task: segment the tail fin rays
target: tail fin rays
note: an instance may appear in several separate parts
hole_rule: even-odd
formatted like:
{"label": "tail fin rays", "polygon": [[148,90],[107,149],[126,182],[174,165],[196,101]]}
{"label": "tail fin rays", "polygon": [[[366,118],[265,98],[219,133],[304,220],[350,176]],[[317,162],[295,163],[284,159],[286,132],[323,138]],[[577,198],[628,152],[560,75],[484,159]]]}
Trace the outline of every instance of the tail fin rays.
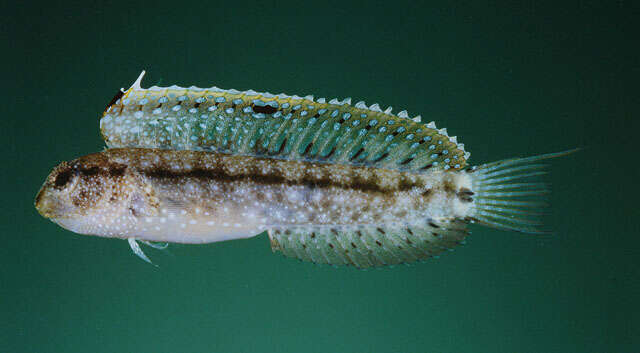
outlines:
{"label": "tail fin rays", "polygon": [[528,179],[548,173],[542,169],[548,165],[536,163],[542,160],[560,157],[576,152],[578,148],[567,151],[523,158],[514,158],[494,162],[471,168],[467,171],[472,175],[473,189],[476,194],[475,207],[476,211],[473,218],[478,223],[491,227],[511,231],[535,234],[548,234],[549,231],[542,229],[540,216],[546,214],[542,209],[547,205],[544,199],[544,195],[549,193],[549,184],[536,182],[527,182]]}

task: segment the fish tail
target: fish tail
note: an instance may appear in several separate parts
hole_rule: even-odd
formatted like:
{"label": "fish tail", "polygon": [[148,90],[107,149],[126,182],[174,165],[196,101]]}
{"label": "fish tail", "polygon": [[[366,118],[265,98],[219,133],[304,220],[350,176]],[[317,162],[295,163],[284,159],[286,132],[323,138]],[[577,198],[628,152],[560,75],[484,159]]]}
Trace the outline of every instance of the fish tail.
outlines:
{"label": "fish tail", "polygon": [[580,150],[578,148],[566,151],[522,158],[515,158],[498,161],[470,168],[467,171],[471,177],[474,196],[473,216],[469,217],[476,223],[499,229],[511,231],[535,234],[547,234],[551,232],[542,228],[541,216],[546,214],[545,210],[548,206],[545,197],[549,192],[549,184],[536,182],[535,178],[547,173],[546,169],[548,165],[539,162],[549,159],[565,156]]}

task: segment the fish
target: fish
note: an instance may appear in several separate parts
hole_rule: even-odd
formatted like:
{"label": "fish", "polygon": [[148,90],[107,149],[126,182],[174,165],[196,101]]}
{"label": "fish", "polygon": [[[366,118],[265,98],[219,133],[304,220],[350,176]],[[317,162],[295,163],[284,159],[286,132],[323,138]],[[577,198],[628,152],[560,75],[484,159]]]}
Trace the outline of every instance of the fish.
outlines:
{"label": "fish", "polygon": [[42,216],[74,233],[127,240],[134,253],[150,263],[137,241],[157,248],[159,243],[201,244],[254,237],[266,231],[273,251],[307,262],[363,268],[387,266],[426,260],[465,243],[471,223],[517,232],[537,234],[547,233],[541,221],[548,184],[533,180],[547,171],[541,161],[570,154],[576,150],[503,160],[470,167],[469,154],[456,137],[417,116],[411,119],[404,110],[396,114],[389,108],[342,100],[220,89],[176,86],[141,88],[144,71],[128,90],[120,89],[100,117],[100,130],[108,149],[60,163],[49,174],[36,196],[35,207]]}

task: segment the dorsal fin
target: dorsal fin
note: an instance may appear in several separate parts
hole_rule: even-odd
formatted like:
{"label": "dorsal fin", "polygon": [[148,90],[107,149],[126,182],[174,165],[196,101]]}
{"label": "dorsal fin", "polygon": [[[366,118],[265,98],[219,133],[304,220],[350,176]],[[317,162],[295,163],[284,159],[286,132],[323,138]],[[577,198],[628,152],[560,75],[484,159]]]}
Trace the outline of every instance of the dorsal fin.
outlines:
{"label": "dorsal fin", "polygon": [[165,88],[154,86],[148,89],[139,88],[142,74],[123,96],[107,108],[100,122],[101,131],[108,147],[128,147],[215,151],[215,152],[334,163],[370,165],[381,168],[417,171],[432,167],[447,169],[463,169],[469,156],[457,141],[448,137],[446,130],[437,130],[434,124],[425,125],[410,118],[404,110],[394,116],[389,110],[383,112],[376,103],[368,108],[363,101],[352,107],[350,97],[340,102],[336,99],[314,101],[313,96],[301,97],[251,91],[223,90],[215,87],[204,89],[195,87],[183,88],[176,86]]}

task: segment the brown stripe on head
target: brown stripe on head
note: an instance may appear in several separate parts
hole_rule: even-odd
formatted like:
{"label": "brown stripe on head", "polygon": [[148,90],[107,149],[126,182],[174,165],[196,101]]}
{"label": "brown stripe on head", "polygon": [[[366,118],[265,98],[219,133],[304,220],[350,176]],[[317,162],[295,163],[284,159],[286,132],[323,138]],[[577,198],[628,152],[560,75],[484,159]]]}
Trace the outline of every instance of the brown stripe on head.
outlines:
{"label": "brown stripe on head", "polygon": [[102,206],[116,195],[126,193],[127,184],[123,182],[127,166],[110,161],[109,156],[105,153],[97,153],[84,156],[69,162],[63,162],[51,172],[42,188],[36,197],[36,207],[45,217],[54,218],[63,218],[67,219],[88,214],[100,210]]}

